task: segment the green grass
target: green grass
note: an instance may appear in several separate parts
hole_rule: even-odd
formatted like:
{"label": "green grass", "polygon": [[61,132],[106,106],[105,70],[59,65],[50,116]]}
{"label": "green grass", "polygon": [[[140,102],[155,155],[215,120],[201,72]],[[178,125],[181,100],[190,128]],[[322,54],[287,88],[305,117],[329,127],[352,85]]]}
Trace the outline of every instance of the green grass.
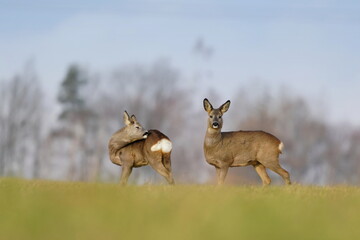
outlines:
{"label": "green grass", "polygon": [[265,188],[257,186],[228,186],[220,187],[204,185],[156,186],[137,186],[121,187],[115,184],[103,184],[22,180],[16,179],[0,179],[0,239],[127,239],[271,239],[360,239],[360,188],[347,186],[325,187],[301,186],[274,186]]}

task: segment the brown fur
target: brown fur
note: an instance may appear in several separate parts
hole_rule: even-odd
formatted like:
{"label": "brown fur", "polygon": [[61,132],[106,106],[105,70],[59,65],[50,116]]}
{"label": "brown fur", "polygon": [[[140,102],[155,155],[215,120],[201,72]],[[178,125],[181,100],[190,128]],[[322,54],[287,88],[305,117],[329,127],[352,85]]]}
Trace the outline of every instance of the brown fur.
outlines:
{"label": "brown fur", "polygon": [[223,124],[222,116],[228,109],[230,105],[230,101],[228,101],[217,109],[214,109],[208,100],[204,98],[204,108],[209,114],[207,130],[204,143],[204,152],[206,160],[208,163],[216,168],[218,184],[223,184],[229,167],[236,167],[252,165],[262,180],[263,184],[266,185],[270,184],[271,180],[266,171],[266,167],[277,173],[282,177],[287,184],[291,184],[289,173],[280,166],[279,161],[279,155],[281,151],[280,147],[281,141],[271,134],[263,131],[248,131],[226,132],[220,132]]}
{"label": "brown fur", "polygon": [[166,179],[169,184],[174,184],[174,180],[172,176],[171,167],[171,161],[170,159],[171,151],[168,153],[163,153],[161,150],[157,151],[151,151],[151,147],[156,144],[160,140],[165,138],[170,141],[168,137],[159,131],[157,130],[149,130],[148,133],[149,133],[147,139],[139,140],[129,144],[122,148],[117,152],[117,156],[119,157],[119,161],[114,163],[122,167],[121,180],[120,179],[121,184],[125,185],[131,173],[133,168],[144,166],[149,164],[152,168]]}
{"label": "brown fur", "polygon": [[110,139],[108,145],[109,156],[111,161],[116,164],[120,161],[118,154],[119,150],[128,144],[135,141],[146,138],[147,131],[138,123],[135,116],[133,115],[130,117],[126,111],[124,113],[123,119],[125,126],[113,134]]}

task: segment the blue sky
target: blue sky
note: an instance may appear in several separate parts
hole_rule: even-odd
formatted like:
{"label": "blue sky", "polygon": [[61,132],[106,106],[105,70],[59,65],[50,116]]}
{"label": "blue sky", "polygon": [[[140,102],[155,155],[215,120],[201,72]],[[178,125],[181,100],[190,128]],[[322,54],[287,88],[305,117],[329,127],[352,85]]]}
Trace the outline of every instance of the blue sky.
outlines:
{"label": "blue sky", "polygon": [[[29,1],[21,0],[0,0],[0,79],[7,79],[21,70],[27,61],[33,60],[38,75],[50,93],[55,93],[68,65],[74,62],[84,65],[96,72],[106,72],[124,64],[135,63],[150,64],[160,58],[167,58],[184,73],[184,84],[197,89],[212,87],[226,100],[234,95],[236,89],[255,80],[273,87],[286,86],[317,104],[319,100],[325,103],[331,120],[337,122],[347,121],[360,126],[360,113],[358,109],[360,81],[360,1],[268,1],[264,0],[248,1],[134,0],[130,1],[38,0]],[[214,51],[208,59],[194,54],[193,47],[200,38],[205,47]],[[210,72],[202,80],[194,82],[192,77],[198,73]]]}

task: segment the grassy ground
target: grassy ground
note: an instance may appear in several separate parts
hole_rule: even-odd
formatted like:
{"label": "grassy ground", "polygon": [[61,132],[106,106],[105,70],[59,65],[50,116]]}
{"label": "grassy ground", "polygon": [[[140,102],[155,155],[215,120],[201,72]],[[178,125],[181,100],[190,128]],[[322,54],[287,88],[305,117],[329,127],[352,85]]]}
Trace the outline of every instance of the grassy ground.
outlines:
{"label": "grassy ground", "polygon": [[222,187],[194,185],[178,186],[138,186],[122,187],[112,184],[99,184],[20,180],[16,179],[0,179],[0,239],[150,239],[342,239],[360,239],[360,188],[343,186],[336,187],[282,186],[264,187],[238,186],[226,186]]}

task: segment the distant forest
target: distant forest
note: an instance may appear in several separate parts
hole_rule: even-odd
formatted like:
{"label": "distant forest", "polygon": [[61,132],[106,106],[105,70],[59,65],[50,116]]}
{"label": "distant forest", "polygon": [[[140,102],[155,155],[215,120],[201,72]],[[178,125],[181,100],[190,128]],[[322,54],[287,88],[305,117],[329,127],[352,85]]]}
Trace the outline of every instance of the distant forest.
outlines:
{"label": "distant forest", "polygon": [[[56,106],[51,105],[33,67],[26,67],[11,79],[4,79],[0,84],[0,176],[50,179],[76,181],[95,181],[118,182],[121,169],[110,162],[107,150],[108,140],[113,133],[123,126],[122,117],[124,110],[136,115],[139,122],[147,129],[155,128],[163,132],[173,141],[172,164],[175,179],[177,183],[215,183],[215,170],[205,162],[203,152],[203,142],[205,134],[207,115],[202,108],[202,99],[207,96],[214,105],[219,105],[229,99],[233,102],[224,117],[224,130],[263,130],[274,134],[284,142],[285,147],[279,161],[290,172],[293,182],[303,184],[360,184],[360,129],[347,125],[337,126],[328,122],[325,113],[321,107],[298,95],[286,87],[275,89],[262,85],[250,84],[246,87],[240,87],[235,95],[220,100],[215,87],[201,92],[181,83],[184,77],[178,69],[165,60],[161,60],[149,65],[128,65],[117,68],[105,75],[93,73],[88,69],[76,64],[70,65],[59,83]],[[252,167],[230,169],[226,183],[233,184],[262,184]],[[133,184],[160,183],[165,181],[147,166],[135,170],[130,179]],[[56,119],[49,114],[49,109],[59,109]],[[276,175],[273,179],[275,183],[281,183],[281,179]]]}

